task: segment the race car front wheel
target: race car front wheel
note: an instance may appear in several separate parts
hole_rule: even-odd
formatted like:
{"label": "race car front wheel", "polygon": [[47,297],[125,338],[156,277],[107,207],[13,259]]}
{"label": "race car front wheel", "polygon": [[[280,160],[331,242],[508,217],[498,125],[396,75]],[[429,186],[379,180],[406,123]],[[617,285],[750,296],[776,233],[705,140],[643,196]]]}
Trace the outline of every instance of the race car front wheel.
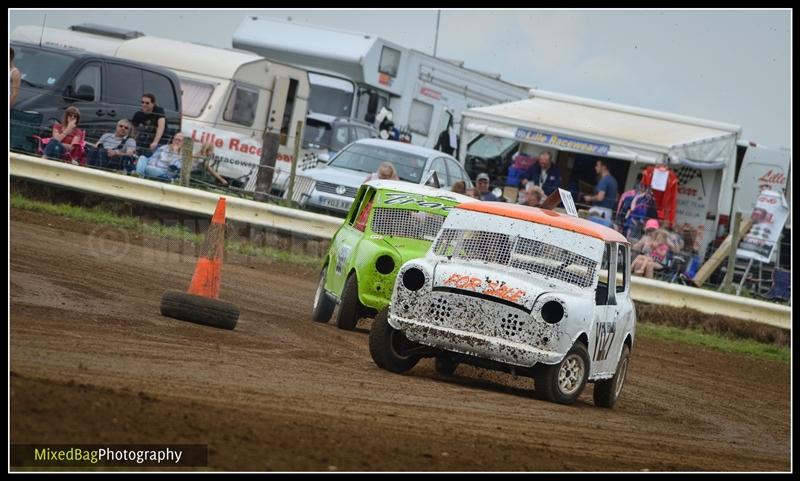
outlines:
{"label": "race car front wheel", "polygon": [[420,346],[407,339],[402,332],[395,329],[388,323],[388,309],[383,309],[377,315],[370,331],[369,344],[370,353],[377,366],[395,373],[403,373],[413,368],[420,360],[419,350]]}
{"label": "race car front wheel", "polygon": [[540,365],[535,375],[535,391],[545,400],[561,404],[572,404],[577,400],[585,387],[588,378],[589,366],[589,358],[588,351],[582,342],[576,342],[560,363],[553,365]]}

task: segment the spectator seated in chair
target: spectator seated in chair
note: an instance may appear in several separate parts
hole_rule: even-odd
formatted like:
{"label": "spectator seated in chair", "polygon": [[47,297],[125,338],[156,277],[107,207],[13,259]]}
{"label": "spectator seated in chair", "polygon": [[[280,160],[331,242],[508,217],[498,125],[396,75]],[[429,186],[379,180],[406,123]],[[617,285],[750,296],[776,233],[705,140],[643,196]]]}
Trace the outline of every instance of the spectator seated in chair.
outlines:
{"label": "spectator seated in chair", "polygon": [[631,250],[641,252],[635,258],[631,265],[631,270],[634,275],[643,275],[648,278],[653,278],[655,270],[662,270],[667,264],[671,252],[668,240],[668,235],[666,231],[659,229],[659,225],[657,219],[649,219],[645,226],[645,235],[637,242],[633,246]]}
{"label": "spectator seated in chair", "polygon": [[791,282],[790,271],[782,270],[784,269],[774,268],[772,275],[772,286],[769,291],[762,295],[765,299],[772,300],[780,300],[785,302],[789,300],[790,296]]}
{"label": "spectator seated in chair", "polygon": [[214,158],[214,146],[210,141],[202,144],[198,154],[194,156],[194,161],[192,165],[191,176],[193,180],[210,184],[217,183],[223,186],[228,186],[228,181],[219,174],[212,166],[212,162]]}
{"label": "spectator seated in chair", "polygon": [[182,156],[183,134],[178,133],[174,135],[170,144],[161,146],[149,158],[143,155],[139,157],[136,165],[135,176],[144,177],[170,182],[179,176],[182,163]]}
{"label": "spectator seated in chair", "polygon": [[45,158],[70,162],[76,165],[85,165],[86,161],[85,154],[85,132],[77,126],[80,120],[80,111],[75,107],[71,106],[66,109],[61,123],[54,124],[52,133],[52,137],[39,140],[44,147],[42,153]]}
{"label": "spectator seated in chair", "polygon": [[102,135],[96,146],[87,146],[87,152],[88,164],[93,167],[105,168],[116,170],[124,170],[129,174],[134,168],[135,163],[136,141],[130,136],[131,124],[127,119],[122,119],[117,122],[115,133],[106,133]]}

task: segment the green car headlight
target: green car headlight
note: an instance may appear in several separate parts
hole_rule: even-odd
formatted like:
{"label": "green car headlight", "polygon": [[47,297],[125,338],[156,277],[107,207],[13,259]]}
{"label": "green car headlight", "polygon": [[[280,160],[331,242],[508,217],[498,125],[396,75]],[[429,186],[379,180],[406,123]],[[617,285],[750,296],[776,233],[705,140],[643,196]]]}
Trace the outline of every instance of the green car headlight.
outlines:
{"label": "green car headlight", "polygon": [[387,255],[381,255],[376,261],[375,266],[377,271],[381,274],[385,275],[390,274],[394,270],[395,266],[395,261],[391,256]]}

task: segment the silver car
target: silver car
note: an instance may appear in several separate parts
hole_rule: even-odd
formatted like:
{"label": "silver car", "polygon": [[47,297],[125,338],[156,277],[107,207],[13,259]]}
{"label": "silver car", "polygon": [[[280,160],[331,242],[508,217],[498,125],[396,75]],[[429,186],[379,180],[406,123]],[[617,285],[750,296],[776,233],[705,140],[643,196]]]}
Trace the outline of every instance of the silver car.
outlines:
{"label": "silver car", "polygon": [[447,189],[459,181],[463,181],[468,189],[473,185],[462,165],[454,158],[440,151],[395,141],[376,139],[362,139],[350,144],[338,153],[328,164],[304,171],[302,175],[312,179],[316,182],[305,204],[310,207],[342,214],[347,214],[361,184],[366,181],[369,175],[375,173],[381,163],[387,161],[392,163],[400,180],[416,183],[423,183],[432,171],[436,172],[441,187]]}

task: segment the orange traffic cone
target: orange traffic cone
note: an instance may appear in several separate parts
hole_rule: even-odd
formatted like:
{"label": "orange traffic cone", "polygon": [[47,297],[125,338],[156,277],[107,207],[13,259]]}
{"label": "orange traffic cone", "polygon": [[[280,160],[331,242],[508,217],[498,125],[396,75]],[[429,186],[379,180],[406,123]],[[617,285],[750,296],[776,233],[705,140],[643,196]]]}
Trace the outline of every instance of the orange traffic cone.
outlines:
{"label": "orange traffic cone", "polygon": [[221,197],[218,202],[187,293],[170,289],[162,295],[160,309],[162,315],[173,318],[225,329],[234,329],[239,316],[239,308],[233,304],[218,300],[220,289],[222,258],[224,250],[225,216],[225,198]]}
{"label": "orange traffic cone", "polygon": [[224,248],[225,220],[225,210],[226,202],[224,197],[220,197],[218,202],[203,246],[189,287],[187,292],[198,296],[215,299],[219,299],[222,259]]}

